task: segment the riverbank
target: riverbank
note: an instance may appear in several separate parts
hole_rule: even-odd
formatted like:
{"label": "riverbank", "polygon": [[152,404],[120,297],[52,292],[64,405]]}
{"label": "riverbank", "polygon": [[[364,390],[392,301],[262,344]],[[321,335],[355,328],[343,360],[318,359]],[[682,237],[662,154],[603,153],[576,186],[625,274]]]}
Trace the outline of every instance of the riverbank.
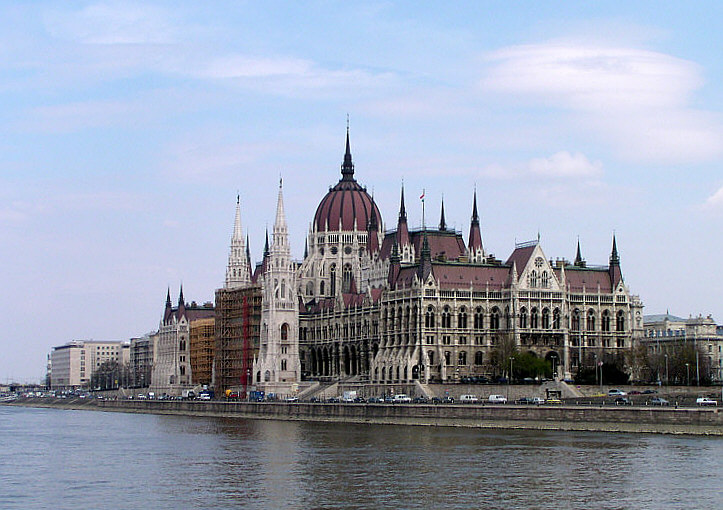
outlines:
{"label": "riverbank", "polygon": [[211,401],[125,400],[27,398],[3,405],[134,413],[144,413],[172,415],[322,422],[462,427],[475,428],[644,433],[704,435],[723,436],[723,415],[718,408],[679,408],[624,406],[547,405],[539,406],[509,405],[447,405],[339,404],[264,402],[256,403]]}

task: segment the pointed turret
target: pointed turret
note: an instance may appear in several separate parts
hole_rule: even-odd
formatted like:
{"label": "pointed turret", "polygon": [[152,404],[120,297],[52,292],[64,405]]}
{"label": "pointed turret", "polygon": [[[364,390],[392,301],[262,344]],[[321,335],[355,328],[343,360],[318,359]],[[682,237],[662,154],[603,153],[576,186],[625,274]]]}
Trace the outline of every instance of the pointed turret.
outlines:
{"label": "pointed turret", "polygon": [[616,237],[613,233],[613,241],[612,250],[610,258],[609,272],[611,281],[613,288],[617,287],[617,286],[622,279],[622,275],[620,267],[620,261],[616,244]]}
{"label": "pointed turret", "polygon": [[439,226],[439,230],[442,231],[446,231],[445,211],[444,210],[444,201],[442,197],[441,208],[441,214]]}
{"label": "pointed turret", "polygon": [[371,216],[367,226],[367,251],[371,254],[375,253],[379,251],[379,243],[378,232],[379,228],[375,209],[372,207]]}
{"label": "pointed turret", "polygon": [[308,258],[308,239],[305,239],[304,255],[304,259]]}
{"label": "pointed turret", "polygon": [[251,283],[251,271],[247,248],[248,243],[244,242],[243,231],[241,222],[240,201],[240,196],[237,194],[237,200],[234,225],[230,246],[225,282],[225,288],[230,289],[244,287]]}
{"label": "pointed turret", "polygon": [[586,267],[586,263],[584,259],[582,258],[579,238],[578,237],[577,246],[577,250],[575,259],[574,264],[574,266],[581,267]]}
{"label": "pointed turret", "polygon": [[165,307],[163,321],[165,323],[167,323],[172,313],[172,306],[170,294],[170,287],[168,287],[167,293],[167,297]]}
{"label": "pointed turret", "polygon": [[420,281],[426,281],[427,278],[432,271],[431,257],[431,253],[428,241],[426,230],[423,233],[423,244],[421,252],[420,260],[417,272],[417,275]]}
{"label": "pointed turret", "polygon": [[346,146],[344,160],[341,167],[342,180],[347,181],[354,181],[354,166],[352,161],[352,157],[350,148],[349,126],[347,123]]}
{"label": "pointed turret", "polygon": [[264,260],[269,254],[269,243],[268,228],[266,228],[265,235],[265,245],[263,254]]}
{"label": "pointed turret", "polygon": [[414,257],[412,252],[408,228],[404,196],[404,187],[402,184],[401,194],[400,209],[397,230],[397,241],[401,254],[401,261],[405,263],[413,262]]}
{"label": "pointed turret", "polygon": [[469,258],[472,263],[482,263],[484,260],[484,253],[480,228],[479,218],[477,209],[476,188],[473,197],[473,209],[472,213],[468,247],[469,251]]}
{"label": "pointed turret", "polygon": [[394,289],[396,285],[396,281],[398,277],[401,267],[400,262],[399,249],[396,234],[395,239],[392,248],[389,261],[390,261],[389,267],[388,278],[388,282],[390,289]]}
{"label": "pointed turret", "polygon": [[178,305],[177,317],[179,321],[185,314],[185,304],[182,285],[181,283]]}

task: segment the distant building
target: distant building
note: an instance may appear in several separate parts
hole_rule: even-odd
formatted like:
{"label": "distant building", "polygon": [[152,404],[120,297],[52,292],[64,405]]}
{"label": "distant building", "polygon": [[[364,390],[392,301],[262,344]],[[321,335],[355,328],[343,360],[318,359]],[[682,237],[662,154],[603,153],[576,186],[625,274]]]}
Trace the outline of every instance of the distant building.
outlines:
{"label": "distant building", "polygon": [[181,288],[177,307],[172,307],[169,289],[164,314],[159,326],[155,352],[155,360],[152,371],[150,390],[160,395],[180,396],[184,389],[191,389],[193,385],[190,356],[190,323],[196,320],[214,317],[214,308],[210,302],[198,307],[195,302],[188,304],[184,303],[183,289]]}
{"label": "distant building", "polygon": [[130,344],[122,341],[72,341],[62,346],[54,347],[50,355],[50,365],[51,369],[50,378],[52,389],[73,389],[88,386],[93,373],[100,368],[103,363],[110,362],[115,362],[122,366],[126,366],[129,362]]}
{"label": "distant building", "polygon": [[131,339],[130,348],[130,376],[131,386],[137,388],[144,388],[150,386],[152,370],[154,364],[155,344],[158,338],[158,331],[144,335],[143,337]]}
{"label": "distant building", "polygon": [[644,336],[642,342],[652,354],[665,355],[665,351],[673,347],[689,344],[694,345],[705,358],[703,365],[709,369],[709,378],[715,382],[723,382],[723,326],[717,326],[711,315],[705,316],[699,315],[695,317],[691,316],[686,319],[667,313],[665,314],[644,315]]}

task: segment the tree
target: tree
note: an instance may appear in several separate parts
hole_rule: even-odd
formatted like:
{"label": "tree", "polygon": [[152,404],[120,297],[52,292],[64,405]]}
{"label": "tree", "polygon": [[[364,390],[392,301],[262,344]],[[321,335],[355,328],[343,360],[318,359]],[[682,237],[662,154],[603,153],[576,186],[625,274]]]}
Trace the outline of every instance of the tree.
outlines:
{"label": "tree", "polygon": [[510,361],[511,358],[517,356],[517,346],[513,335],[501,335],[497,337],[497,341],[495,346],[490,353],[489,363],[495,376],[507,374],[509,373]]}

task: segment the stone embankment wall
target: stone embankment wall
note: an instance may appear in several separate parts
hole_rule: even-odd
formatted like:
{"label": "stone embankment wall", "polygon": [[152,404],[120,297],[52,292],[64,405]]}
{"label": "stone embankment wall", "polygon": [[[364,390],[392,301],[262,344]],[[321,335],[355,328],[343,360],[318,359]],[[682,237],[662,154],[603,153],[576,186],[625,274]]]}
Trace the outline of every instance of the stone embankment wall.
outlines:
{"label": "stone embankment wall", "polygon": [[94,400],[27,399],[10,404],[27,406],[175,415],[306,421],[433,426],[551,430],[712,435],[723,436],[723,412],[717,408],[679,408],[608,406],[571,406],[461,405],[328,404],[268,402],[256,403],[209,401],[115,400]]}

